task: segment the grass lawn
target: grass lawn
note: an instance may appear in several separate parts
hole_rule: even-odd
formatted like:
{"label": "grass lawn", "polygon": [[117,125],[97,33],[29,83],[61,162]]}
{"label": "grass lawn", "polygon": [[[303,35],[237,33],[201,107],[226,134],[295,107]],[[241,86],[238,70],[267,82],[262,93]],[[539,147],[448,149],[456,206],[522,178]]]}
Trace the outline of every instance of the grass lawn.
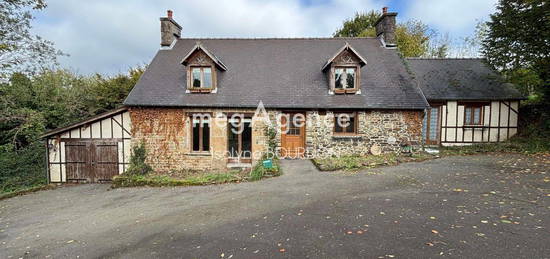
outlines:
{"label": "grass lawn", "polygon": [[56,188],[56,185],[52,184],[41,184],[35,186],[23,188],[24,187],[11,191],[9,191],[0,193],[0,200],[30,193],[38,191],[52,189]]}
{"label": "grass lawn", "polygon": [[278,160],[273,160],[273,168],[268,169],[263,167],[259,162],[254,168],[246,170],[236,170],[221,172],[198,171],[186,170],[175,170],[168,173],[152,173],[145,175],[124,174],[117,176],[113,179],[112,186],[114,188],[124,187],[145,186],[161,187],[162,186],[188,186],[199,185],[220,184],[233,182],[254,181],[264,178],[277,176],[281,174],[281,172]]}
{"label": "grass lawn", "polygon": [[440,147],[440,156],[457,155],[467,155],[496,152],[501,153],[512,153],[533,154],[546,153],[550,152],[550,137],[514,137],[505,142],[485,144],[479,144],[467,146],[455,147]]}
{"label": "grass lawn", "polygon": [[361,156],[357,155],[343,156],[339,157],[321,158],[312,159],[312,161],[317,168],[322,171],[348,170],[349,171],[371,168],[388,165],[395,165],[403,162],[422,161],[437,157],[424,152],[418,152],[410,155],[399,155],[392,153],[383,154],[378,156],[372,155]]}
{"label": "grass lawn", "polygon": [[439,147],[440,153],[437,155],[433,155],[423,152],[419,152],[415,153],[410,156],[399,156],[393,153],[383,154],[379,156],[369,155],[364,156],[356,155],[337,157],[313,159],[312,161],[319,170],[324,171],[344,170],[351,171],[388,165],[395,165],[403,162],[420,161],[446,156],[461,155],[470,155],[486,153],[512,153],[533,154],[550,153],[550,139],[547,137],[514,137],[508,141],[498,143],[482,144],[454,147]]}

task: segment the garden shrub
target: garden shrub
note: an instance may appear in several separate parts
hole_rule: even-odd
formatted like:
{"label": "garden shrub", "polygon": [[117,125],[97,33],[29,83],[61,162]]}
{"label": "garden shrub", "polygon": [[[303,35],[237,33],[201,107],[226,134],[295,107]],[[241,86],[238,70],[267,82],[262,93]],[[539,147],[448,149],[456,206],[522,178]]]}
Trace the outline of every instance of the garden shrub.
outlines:
{"label": "garden shrub", "polygon": [[133,175],[147,175],[153,171],[152,167],[146,163],[147,153],[146,147],[143,141],[138,144],[133,146],[128,168],[125,173]]}

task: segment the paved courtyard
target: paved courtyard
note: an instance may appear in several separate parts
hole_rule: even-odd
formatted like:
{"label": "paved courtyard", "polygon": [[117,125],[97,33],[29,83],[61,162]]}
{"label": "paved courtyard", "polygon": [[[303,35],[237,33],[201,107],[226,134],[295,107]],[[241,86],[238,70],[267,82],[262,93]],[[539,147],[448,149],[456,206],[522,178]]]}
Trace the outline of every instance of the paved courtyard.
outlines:
{"label": "paved courtyard", "polygon": [[550,156],[533,157],[511,154],[459,156],[355,172],[318,172],[308,160],[283,161],[284,175],[258,182],[210,186],[167,188],[131,188],[110,190],[108,185],[99,184],[71,186],[31,194],[0,201],[0,258],[98,258],[264,258],[268,257],[283,258],[396,258],[423,257],[550,258]]}

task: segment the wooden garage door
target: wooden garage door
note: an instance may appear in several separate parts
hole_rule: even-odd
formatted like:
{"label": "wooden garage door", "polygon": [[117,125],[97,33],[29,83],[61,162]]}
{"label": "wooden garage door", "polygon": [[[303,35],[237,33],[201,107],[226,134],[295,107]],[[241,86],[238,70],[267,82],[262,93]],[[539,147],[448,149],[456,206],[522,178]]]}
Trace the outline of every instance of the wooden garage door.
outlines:
{"label": "wooden garage door", "polygon": [[115,141],[102,141],[95,140],[93,141],[70,141],[65,144],[67,176],[67,181],[96,182],[110,181],[112,177],[118,174],[118,143]]}
{"label": "wooden garage door", "polygon": [[71,141],[69,142],[65,142],[66,171],[67,181],[91,181],[91,169],[90,162],[91,164],[90,151],[91,142]]}

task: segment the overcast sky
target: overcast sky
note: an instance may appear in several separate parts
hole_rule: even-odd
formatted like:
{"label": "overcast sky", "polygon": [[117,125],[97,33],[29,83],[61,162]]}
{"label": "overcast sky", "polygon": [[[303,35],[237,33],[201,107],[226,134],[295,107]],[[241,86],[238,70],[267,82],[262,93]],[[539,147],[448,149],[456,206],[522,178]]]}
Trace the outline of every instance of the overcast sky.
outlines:
{"label": "overcast sky", "polygon": [[358,11],[378,10],[387,5],[390,10],[398,12],[398,22],[414,19],[421,20],[441,34],[449,33],[453,38],[468,36],[473,32],[476,22],[480,20],[488,20],[488,15],[495,10],[496,0],[309,0],[161,0],[157,1],[143,0],[95,0],[91,1],[71,0],[47,0],[48,6],[45,10],[35,14],[36,18],[33,23],[33,31],[45,38],[54,42],[57,48],[71,55],[61,58],[61,65],[81,74],[98,73],[112,74],[126,71],[131,66],[147,64],[159,48],[160,36],[159,16],[165,16],[167,8],[174,11],[174,18],[183,28],[182,37],[329,37],[341,25],[343,20],[352,16]]}

